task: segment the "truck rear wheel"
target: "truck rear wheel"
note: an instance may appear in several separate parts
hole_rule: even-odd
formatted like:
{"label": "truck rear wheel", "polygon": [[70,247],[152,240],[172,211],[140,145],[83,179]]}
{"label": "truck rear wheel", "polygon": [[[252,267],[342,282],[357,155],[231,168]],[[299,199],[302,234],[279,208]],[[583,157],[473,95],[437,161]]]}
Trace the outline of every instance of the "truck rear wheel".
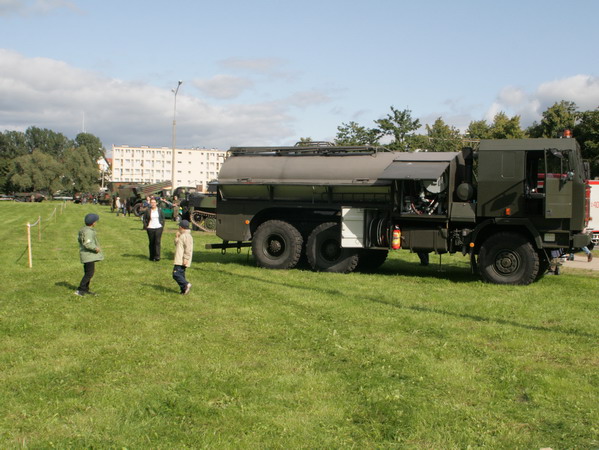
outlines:
{"label": "truck rear wheel", "polygon": [[296,266],[300,258],[302,249],[303,240],[301,235],[297,229],[287,222],[276,220],[269,220],[258,227],[252,238],[252,250],[258,266],[271,269],[290,269]]}
{"label": "truck rear wheel", "polygon": [[484,281],[497,284],[527,285],[535,281],[539,270],[539,256],[529,241],[520,234],[508,232],[500,232],[489,237],[481,246],[478,261],[479,272]]}
{"label": "truck rear wheel", "polygon": [[359,261],[358,250],[354,249],[342,248],[340,240],[340,229],[338,224],[333,222],[328,222],[319,225],[312,231],[308,238],[306,246],[306,253],[308,261],[313,269],[317,271],[340,273],[348,273],[353,271],[356,267]]}

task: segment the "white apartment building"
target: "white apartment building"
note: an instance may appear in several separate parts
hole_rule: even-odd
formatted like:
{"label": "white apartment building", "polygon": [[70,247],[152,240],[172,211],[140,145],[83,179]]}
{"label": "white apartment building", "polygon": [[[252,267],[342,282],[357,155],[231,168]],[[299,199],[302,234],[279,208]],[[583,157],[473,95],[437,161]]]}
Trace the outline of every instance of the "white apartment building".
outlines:
{"label": "white apartment building", "polygon": [[[136,147],[124,145],[118,146],[112,146],[112,182],[153,183],[171,180],[172,154],[172,149],[167,147],[154,147],[144,146]],[[179,186],[198,186],[204,191],[207,187],[207,183],[217,178],[221,166],[226,156],[226,151],[215,149],[193,148],[191,149],[175,149],[175,188]]]}

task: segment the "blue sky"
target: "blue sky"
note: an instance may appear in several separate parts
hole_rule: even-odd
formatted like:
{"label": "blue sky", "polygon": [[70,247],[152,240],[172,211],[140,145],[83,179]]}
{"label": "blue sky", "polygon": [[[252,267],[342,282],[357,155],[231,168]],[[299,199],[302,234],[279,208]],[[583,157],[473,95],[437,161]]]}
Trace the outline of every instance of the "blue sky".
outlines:
{"label": "blue sky", "polygon": [[183,79],[177,99],[177,146],[226,148],[238,145],[294,144],[301,137],[332,141],[340,124],[355,121],[367,127],[390,111],[389,107],[408,109],[426,125],[441,117],[448,123],[464,130],[471,120],[491,119],[497,111],[521,115],[523,126],[530,125],[549,106],[562,99],[576,102],[581,110],[599,107],[599,86],[597,53],[599,2],[592,0],[447,1],[331,0],[292,2],[264,0],[215,2],[179,0],[159,1],[117,0],[0,0],[0,130],[23,130],[32,125],[51,129],[73,137],[83,129],[100,137],[107,149],[114,144],[171,146],[174,94],[170,91]]}

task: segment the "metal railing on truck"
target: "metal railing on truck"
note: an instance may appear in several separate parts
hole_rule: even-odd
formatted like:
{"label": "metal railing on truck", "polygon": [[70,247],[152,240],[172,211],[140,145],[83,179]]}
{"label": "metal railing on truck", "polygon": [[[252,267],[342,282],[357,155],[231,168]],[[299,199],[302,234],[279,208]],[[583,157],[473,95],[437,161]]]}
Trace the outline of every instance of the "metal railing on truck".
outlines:
{"label": "metal railing on truck", "polygon": [[331,142],[319,142],[298,143],[294,146],[276,146],[254,147],[231,147],[228,153],[232,156],[333,156],[338,156],[362,154],[375,154],[379,152],[389,152],[390,150],[384,147],[372,146],[336,146]]}

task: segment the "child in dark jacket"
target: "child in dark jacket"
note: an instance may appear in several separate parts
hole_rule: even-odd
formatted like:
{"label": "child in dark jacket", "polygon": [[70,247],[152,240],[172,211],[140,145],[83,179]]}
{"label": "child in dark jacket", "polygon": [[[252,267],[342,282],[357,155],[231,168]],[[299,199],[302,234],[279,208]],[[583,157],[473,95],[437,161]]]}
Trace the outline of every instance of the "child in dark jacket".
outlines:
{"label": "child in dark jacket", "polygon": [[80,254],[80,260],[84,268],[84,275],[75,294],[79,296],[90,295],[96,295],[89,290],[90,282],[95,272],[95,262],[103,260],[104,257],[99,245],[96,234],[95,225],[100,218],[97,214],[90,213],[84,217],[85,227],[81,228],[78,234],[78,239]]}

